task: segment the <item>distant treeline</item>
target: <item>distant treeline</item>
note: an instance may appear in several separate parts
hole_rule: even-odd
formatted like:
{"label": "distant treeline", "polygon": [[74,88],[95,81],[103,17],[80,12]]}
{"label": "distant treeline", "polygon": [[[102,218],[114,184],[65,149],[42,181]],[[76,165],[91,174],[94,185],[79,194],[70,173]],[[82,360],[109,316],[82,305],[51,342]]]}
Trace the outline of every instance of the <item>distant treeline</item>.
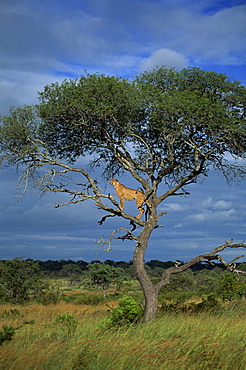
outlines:
{"label": "distant treeline", "polygon": [[[70,259],[64,260],[65,259],[55,260],[48,260],[44,261],[27,258],[26,261],[30,261],[37,262],[42,270],[49,275],[50,273],[54,276],[59,276],[67,270],[76,274],[87,270],[89,264],[97,263],[101,263],[112,266],[121,268],[128,274],[134,277],[133,261],[115,261],[108,259],[104,261],[94,260],[88,262],[81,260],[74,261]],[[155,260],[151,260],[145,263],[145,266],[149,273],[152,277],[160,275],[162,271],[170,267],[174,266],[176,261],[168,261],[164,262],[156,259]],[[211,264],[203,262],[190,267],[190,271],[194,273],[201,271],[213,271],[218,273],[218,274],[225,270],[225,267],[220,263],[215,263]],[[241,263],[237,263],[237,267],[243,270],[246,270],[246,262]],[[183,261],[179,261],[180,265],[184,263]],[[6,260],[2,260],[3,264]]]}
{"label": "distant treeline", "polygon": [[[81,270],[87,270],[87,265],[94,263],[103,263],[110,266],[119,267],[126,270],[133,265],[133,261],[125,262],[127,261],[115,261],[108,259],[104,261],[94,260],[90,262],[82,261],[84,260],[79,260],[75,261],[70,259],[64,260],[65,259],[55,260],[48,260],[44,261],[27,258],[26,260],[28,261],[38,262],[41,269],[47,272],[57,272],[63,269],[64,266],[69,265],[75,265],[79,266]],[[193,271],[208,270],[221,269],[222,272],[225,268],[221,263],[210,264],[205,262],[201,263],[198,263],[190,268]],[[156,259],[146,262],[146,266],[153,270],[157,268],[166,269],[174,266],[174,261],[168,261],[164,262]],[[246,263],[238,263],[237,266],[246,264]],[[180,265],[184,263],[183,261],[179,261]],[[2,260],[3,264],[6,260]]]}
{"label": "distant treeline", "polygon": [[[110,266],[119,267],[125,270],[129,269],[129,268],[133,267],[133,261],[115,261],[108,259],[102,262],[98,260],[92,260],[91,262],[87,262],[82,260],[75,261],[70,259],[66,260],[62,259],[60,260],[54,260],[38,261],[40,266],[42,270],[53,272],[62,270],[64,266],[72,264],[79,266],[83,270],[87,270],[87,265],[94,263],[103,263]],[[225,268],[221,263],[214,263],[212,264],[204,262],[202,263],[198,263],[190,268],[193,271],[195,271],[219,269],[224,272]],[[152,271],[157,268],[160,269],[166,269],[174,266],[174,261],[168,261],[164,262],[156,259],[148,261],[145,265],[149,267]],[[246,264],[246,263],[238,263],[237,266],[242,265]],[[179,261],[180,265],[184,263],[183,261]]]}

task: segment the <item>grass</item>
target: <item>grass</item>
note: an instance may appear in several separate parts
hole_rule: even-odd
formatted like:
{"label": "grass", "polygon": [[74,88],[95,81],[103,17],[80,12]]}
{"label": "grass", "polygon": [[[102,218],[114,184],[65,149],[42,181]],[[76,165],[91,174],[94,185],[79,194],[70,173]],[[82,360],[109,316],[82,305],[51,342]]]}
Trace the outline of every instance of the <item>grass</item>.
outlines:
{"label": "grass", "polygon": [[[98,324],[106,317],[108,305],[93,306],[79,305],[60,301],[57,305],[44,306],[36,304],[30,304],[26,306],[16,306],[8,304],[0,306],[0,316],[2,326],[12,326],[17,329],[12,340],[8,342],[4,342],[0,349],[0,369],[37,370],[63,369],[70,370],[86,369],[121,370],[147,369],[196,370],[203,369],[244,370],[246,366],[246,350],[245,303],[240,309],[228,310],[216,315],[206,313],[192,314],[174,314],[168,313],[147,324],[141,324],[125,329],[117,329],[109,331],[98,330]],[[69,323],[57,320],[57,315],[64,317],[67,313],[75,318],[73,330],[69,330]],[[117,302],[110,302],[111,307]]]}

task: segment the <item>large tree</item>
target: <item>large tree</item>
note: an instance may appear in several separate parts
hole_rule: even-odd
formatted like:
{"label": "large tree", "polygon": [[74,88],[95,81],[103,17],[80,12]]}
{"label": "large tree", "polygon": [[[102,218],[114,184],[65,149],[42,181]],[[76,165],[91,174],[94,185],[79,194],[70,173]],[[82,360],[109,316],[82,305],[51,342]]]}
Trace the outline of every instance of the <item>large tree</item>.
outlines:
{"label": "large tree", "polygon": [[[44,87],[44,91],[39,94],[40,102],[37,106],[25,106],[11,110],[10,114],[2,118],[0,138],[2,161],[9,165],[15,164],[23,171],[22,178],[25,188],[29,185],[39,186],[43,193],[49,191],[66,193],[70,197],[66,203],[56,205],[76,204],[92,198],[98,207],[106,212],[100,223],[115,215],[130,221],[130,229],[126,229],[119,223],[119,231],[125,231],[121,237],[133,240],[136,246],[133,259],[135,273],[144,293],[145,301],[145,322],[156,316],[158,293],[161,287],[168,283],[171,274],[183,271],[193,264],[206,260],[220,260],[231,270],[234,265],[225,262],[217,253],[227,247],[246,247],[243,243],[234,244],[230,241],[216,248],[209,253],[199,256],[180,266],[171,267],[165,271],[160,282],[153,284],[144,267],[144,257],[150,236],[155,229],[164,226],[158,223],[164,212],[158,212],[158,206],[170,196],[187,194],[189,185],[198,181],[200,177],[207,176],[211,168],[221,171],[228,181],[232,178],[244,176],[246,172],[241,159],[245,160],[246,138],[245,111],[246,89],[239,82],[231,80],[227,76],[194,68],[183,69],[179,72],[163,67],[144,73],[130,81],[125,79],[95,74],[87,74],[76,80],[66,80],[60,84],[56,83]],[[139,219],[119,208],[118,202],[112,195],[103,193],[91,170],[95,166],[102,168],[105,180],[127,173],[138,182],[144,193],[149,206],[147,218]],[[78,164],[83,163],[88,160],[89,166]],[[116,235],[113,231],[109,242]],[[166,187],[159,187],[164,183]],[[77,179],[78,174],[82,180]]]}

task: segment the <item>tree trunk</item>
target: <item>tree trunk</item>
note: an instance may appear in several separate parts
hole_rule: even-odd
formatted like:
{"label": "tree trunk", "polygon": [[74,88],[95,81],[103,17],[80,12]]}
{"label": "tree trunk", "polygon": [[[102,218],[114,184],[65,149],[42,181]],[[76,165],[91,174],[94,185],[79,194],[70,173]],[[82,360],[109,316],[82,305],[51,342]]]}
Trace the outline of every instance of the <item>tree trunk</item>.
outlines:
{"label": "tree trunk", "polygon": [[151,280],[146,271],[144,265],[144,257],[150,236],[155,227],[156,223],[153,217],[151,217],[146,223],[141,232],[138,238],[136,248],[134,252],[133,265],[134,265],[135,275],[139,282],[143,291],[145,299],[144,322],[148,322],[156,317],[157,313],[158,305],[158,289],[152,284]]}
{"label": "tree trunk", "polygon": [[150,321],[156,317],[158,308],[158,290],[157,292],[154,288],[153,290],[153,285],[151,282],[152,287],[150,286],[144,291],[145,301],[144,318],[144,322],[146,323]]}

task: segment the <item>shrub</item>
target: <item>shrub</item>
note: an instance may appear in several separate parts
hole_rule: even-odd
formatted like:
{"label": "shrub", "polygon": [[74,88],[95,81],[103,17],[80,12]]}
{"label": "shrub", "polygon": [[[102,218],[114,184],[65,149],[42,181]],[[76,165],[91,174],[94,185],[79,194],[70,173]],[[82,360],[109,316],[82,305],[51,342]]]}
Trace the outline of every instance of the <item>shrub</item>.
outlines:
{"label": "shrub", "polygon": [[140,322],[142,318],[143,314],[143,309],[137,301],[131,297],[124,295],[118,302],[118,306],[113,308],[110,312],[108,318],[102,323],[101,327],[109,328],[116,327],[128,326],[132,324]]}
{"label": "shrub", "polygon": [[62,292],[61,288],[58,286],[53,285],[49,285],[45,287],[44,286],[42,290],[41,288],[38,294],[36,294],[36,298],[37,302],[43,304],[43,305],[56,304],[60,301],[61,296]]}
{"label": "shrub", "polygon": [[5,310],[4,310],[1,316],[4,318],[13,317],[21,316],[21,314],[19,310],[14,308],[15,309]]}
{"label": "shrub", "polygon": [[4,262],[0,261],[0,299],[4,302],[9,302],[19,304],[24,304],[30,300],[30,295],[35,294],[35,291],[40,284],[43,273],[40,268],[38,262],[20,257],[17,257],[12,260],[8,260]]}
{"label": "shrub", "polygon": [[0,344],[1,346],[4,341],[10,341],[12,338],[15,332],[15,329],[11,326],[4,326],[3,329],[3,331],[0,331]]}
{"label": "shrub", "polygon": [[163,312],[172,312],[176,313],[183,312],[193,313],[202,312],[213,312],[217,311],[221,309],[221,305],[220,305],[218,300],[215,295],[215,294],[212,293],[204,297],[202,297],[202,302],[198,303],[191,302],[191,303],[184,302],[183,300],[178,300],[178,299],[170,303],[163,301],[160,310]]}
{"label": "shrub", "polygon": [[66,296],[62,297],[63,300],[67,302],[72,302],[76,304],[96,305],[98,305],[102,303],[105,303],[106,299],[105,298],[102,294],[89,294],[83,293],[81,294],[75,294],[70,296]]}
{"label": "shrub", "polygon": [[224,273],[220,275],[218,279],[219,281],[219,289],[218,293],[224,302],[225,301],[239,300],[246,296],[246,284],[245,280],[241,280],[245,277],[240,277],[237,275],[227,271],[224,272]]}
{"label": "shrub", "polygon": [[190,306],[190,311],[196,312],[205,311],[214,312],[219,310],[220,308],[221,310],[221,306],[215,294],[213,293],[211,293],[206,296],[207,297],[202,297],[202,302],[201,302],[197,304],[191,303]]}
{"label": "shrub", "polygon": [[58,314],[56,318],[56,323],[60,325],[62,329],[65,333],[66,335],[70,336],[74,335],[78,324],[79,320],[74,317],[73,315],[69,314]]}

